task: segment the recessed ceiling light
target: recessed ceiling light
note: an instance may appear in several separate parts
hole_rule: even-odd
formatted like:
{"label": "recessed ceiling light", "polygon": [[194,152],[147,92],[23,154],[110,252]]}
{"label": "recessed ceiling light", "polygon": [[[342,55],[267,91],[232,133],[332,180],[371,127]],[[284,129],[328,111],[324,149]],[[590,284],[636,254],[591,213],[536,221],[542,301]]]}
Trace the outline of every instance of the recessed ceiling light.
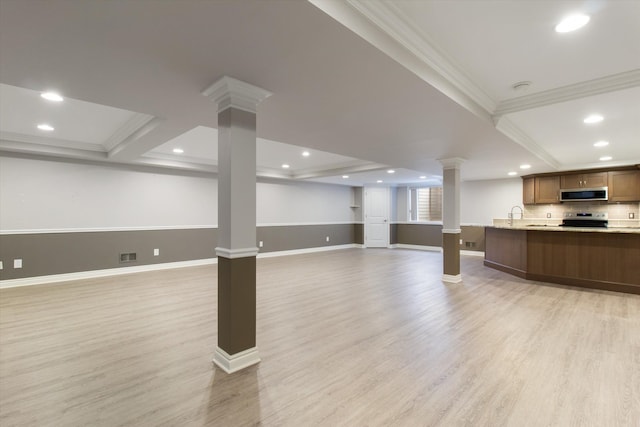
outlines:
{"label": "recessed ceiling light", "polygon": [[41,97],[47,100],[55,102],[60,102],[64,100],[64,98],[59,94],[55,92],[44,92],[40,94]]}
{"label": "recessed ceiling light", "polygon": [[600,161],[607,161],[612,160],[612,157],[610,156],[604,156],[599,158]]}
{"label": "recessed ceiling light", "polygon": [[527,164],[522,164],[521,166],[520,164],[520,169],[527,169],[531,168],[531,165]]}
{"label": "recessed ceiling light", "polygon": [[349,177],[349,175],[343,175],[342,178],[344,179],[348,179]]}
{"label": "recessed ceiling light", "polygon": [[53,131],[54,129],[55,128],[50,125],[45,123],[41,124],[39,124],[38,123],[37,128],[44,131]]}
{"label": "recessed ceiling light", "polygon": [[421,179],[426,179],[426,176],[423,175],[423,176],[418,177]]}
{"label": "recessed ceiling light", "polygon": [[588,116],[582,121],[586,124],[594,124],[603,121],[603,116],[597,114],[593,114]]}
{"label": "recessed ceiling light", "polygon": [[563,33],[570,32],[578,29],[582,27],[588,23],[590,19],[589,15],[580,14],[575,14],[577,15],[572,15],[564,19],[558,24],[556,25],[555,30],[556,32]]}
{"label": "recessed ceiling light", "polygon": [[609,145],[609,142],[607,141],[597,141],[599,142],[593,143],[594,147],[604,147]]}
{"label": "recessed ceiling light", "polygon": [[290,165],[288,164],[282,164],[282,168],[285,169],[291,168],[290,167]]}
{"label": "recessed ceiling light", "polygon": [[375,181],[378,183],[382,183],[384,181],[380,180]]}
{"label": "recessed ceiling light", "polygon": [[508,174],[509,176],[513,176],[517,175],[517,172],[515,171],[512,171],[508,172]]}
{"label": "recessed ceiling light", "polygon": [[394,171],[396,170],[391,169],[387,170],[388,175],[389,174],[392,174],[396,172]]}
{"label": "recessed ceiling light", "polygon": [[179,154],[183,154],[184,152],[184,150],[180,148],[175,148],[171,151],[173,151],[173,153]]}
{"label": "recessed ceiling light", "polygon": [[308,157],[310,156],[310,152],[308,151],[303,151],[302,154],[303,157]]}

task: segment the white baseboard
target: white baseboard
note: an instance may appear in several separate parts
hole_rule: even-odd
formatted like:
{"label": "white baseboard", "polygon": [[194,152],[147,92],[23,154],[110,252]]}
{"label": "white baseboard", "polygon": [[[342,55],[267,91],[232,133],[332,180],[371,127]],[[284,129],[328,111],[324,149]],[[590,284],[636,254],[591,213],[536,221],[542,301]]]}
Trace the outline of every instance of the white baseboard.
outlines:
{"label": "white baseboard", "polygon": [[484,251],[477,251],[461,250],[460,253],[462,255],[472,256],[483,257],[483,259],[485,255]]}
{"label": "white baseboard", "polygon": [[45,284],[103,277],[118,275],[169,269],[217,264],[217,258],[204,259],[166,263],[135,266],[98,270],[41,276],[30,277],[17,279],[0,280],[0,288],[7,288]]}
{"label": "white baseboard", "polygon": [[431,246],[417,245],[405,244],[395,244],[390,246],[392,248],[409,249],[426,251],[437,252],[442,252],[442,248],[441,247]]}
{"label": "white baseboard", "polygon": [[283,256],[303,254],[336,250],[345,249],[351,248],[362,247],[361,245],[351,244],[345,244],[343,245],[339,245],[318,247],[299,249],[295,250],[277,251],[272,252],[260,253],[257,256],[257,258],[265,258]]}
{"label": "white baseboard", "polygon": [[217,346],[214,355],[213,362],[226,373],[230,374],[238,371],[258,363],[261,361],[257,348],[257,346],[232,355],[230,355]]}
{"label": "white baseboard", "polygon": [[452,283],[460,283],[462,280],[461,274],[455,275],[453,275],[443,274],[442,279],[443,282]]}

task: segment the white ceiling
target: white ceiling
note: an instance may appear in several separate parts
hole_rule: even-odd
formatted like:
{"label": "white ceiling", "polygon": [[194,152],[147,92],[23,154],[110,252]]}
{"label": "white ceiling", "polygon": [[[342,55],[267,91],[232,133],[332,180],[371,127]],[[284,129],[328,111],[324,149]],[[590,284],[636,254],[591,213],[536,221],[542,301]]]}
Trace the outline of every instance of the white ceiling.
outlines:
{"label": "white ceiling", "polygon": [[[524,162],[533,165],[526,173],[640,163],[640,1],[432,1],[314,0],[307,2],[245,0],[206,2],[192,0],[111,2],[31,1],[0,0],[0,150],[215,172],[217,159],[217,108],[200,92],[221,76],[228,75],[269,90],[273,95],[258,106],[258,175],[355,185],[370,184],[381,178],[385,183],[438,183],[442,172],[438,158],[465,157],[460,175],[467,180],[502,178]],[[557,34],[552,26],[573,10],[591,14],[591,23],[574,33]],[[68,99],[54,105],[38,97],[39,92],[55,88]],[[581,119],[594,111],[606,117],[601,124],[585,126]],[[533,82],[527,92],[514,92],[511,84],[524,80]],[[49,121],[57,130],[45,134],[34,126]],[[611,142],[605,149],[596,149],[591,144],[603,138]],[[608,163],[597,161],[604,153],[614,158]],[[178,145],[186,151],[179,156],[172,152]],[[312,155],[302,158],[303,149]]]}

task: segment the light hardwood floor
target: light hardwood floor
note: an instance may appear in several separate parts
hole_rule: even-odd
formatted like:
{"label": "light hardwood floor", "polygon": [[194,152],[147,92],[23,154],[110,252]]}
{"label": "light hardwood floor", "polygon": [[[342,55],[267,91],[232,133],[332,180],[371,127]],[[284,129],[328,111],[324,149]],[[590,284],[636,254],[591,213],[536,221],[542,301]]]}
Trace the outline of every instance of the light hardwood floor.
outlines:
{"label": "light hardwood floor", "polygon": [[203,426],[572,426],[640,426],[640,296],[531,283],[482,266],[482,258],[462,256],[463,284],[441,283],[441,254],[403,250],[352,249],[258,260],[258,346],[263,362],[234,375],[226,375],[210,363],[216,342],[216,266],[194,267],[0,291],[0,426]]}

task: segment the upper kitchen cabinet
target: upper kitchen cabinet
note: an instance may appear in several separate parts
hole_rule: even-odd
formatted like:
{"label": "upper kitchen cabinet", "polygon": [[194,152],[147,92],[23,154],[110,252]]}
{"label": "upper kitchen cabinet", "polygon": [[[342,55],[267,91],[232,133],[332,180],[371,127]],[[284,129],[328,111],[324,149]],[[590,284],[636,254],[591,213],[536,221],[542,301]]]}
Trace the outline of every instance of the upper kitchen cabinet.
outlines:
{"label": "upper kitchen cabinet", "polygon": [[608,176],[609,202],[631,202],[640,201],[640,170],[622,170],[620,171],[609,171]]}
{"label": "upper kitchen cabinet", "polygon": [[594,173],[586,173],[562,175],[560,181],[560,189],[569,189],[588,188],[607,187],[608,177],[607,172],[596,172]]}
{"label": "upper kitchen cabinet", "polygon": [[535,203],[542,204],[555,203],[559,203],[560,181],[560,176],[544,176],[535,178]]}
{"label": "upper kitchen cabinet", "polygon": [[531,177],[529,178],[523,178],[523,204],[535,204],[535,178]]}

